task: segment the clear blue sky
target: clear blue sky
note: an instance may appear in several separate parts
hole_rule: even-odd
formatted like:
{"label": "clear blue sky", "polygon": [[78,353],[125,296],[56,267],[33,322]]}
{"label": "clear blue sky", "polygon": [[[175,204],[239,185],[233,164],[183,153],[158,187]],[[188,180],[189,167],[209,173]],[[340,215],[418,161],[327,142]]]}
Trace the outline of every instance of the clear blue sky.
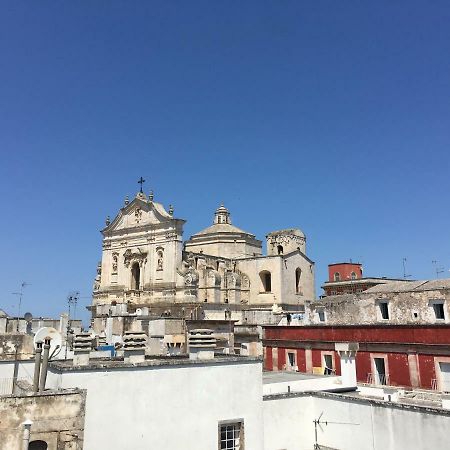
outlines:
{"label": "clear blue sky", "polygon": [[56,315],[66,308],[67,293],[79,289],[88,305],[96,266],[101,254],[101,230],[106,215],[114,216],[126,195],[135,195],[139,176],[146,178],[146,191],[154,189],[157,201],[175,206],[175,215],[187,220],[185,238],[210,224],[214,210],[222,200],[231,211],[234,224],[263,238],[271,230],[298,226],[307,234],[307,253],[317,264],[317,287],[326,279],[327,263],[352,259],[364,262],[366,275],[402,277],[402,258],[406,256],[408,273],[417,279],[435,276],[431,260],[437,260],[449,277],[450,97],[450,1],[295,1],[90,1],[68,2],[3,1],[0,10],[0,184],[4,207],[0,227],[3,257],[0,267],[0,308],[16,315],[18,299],[12,294],[24,279],[27,283],[22,311],[29,310],[35,315]]}

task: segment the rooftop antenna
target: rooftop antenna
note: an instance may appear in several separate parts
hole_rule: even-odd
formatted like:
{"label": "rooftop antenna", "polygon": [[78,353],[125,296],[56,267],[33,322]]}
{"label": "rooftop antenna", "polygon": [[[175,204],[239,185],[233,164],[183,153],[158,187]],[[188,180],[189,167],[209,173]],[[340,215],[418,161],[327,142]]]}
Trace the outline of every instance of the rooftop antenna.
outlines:
{"label": "rooftop antenna", "polygon": [[411,275],[407,275],[406,272],[406,263],[407,259],[405,256],[402,260],[403,266],[403,278],[406,279],[411,277]]}
{"label": "rooftop antenna", "polygon": [[438,262],[437,260],[433,260],[432,263],[434,265],[436,274],[436,278],[439,279],[441,273],[444,273],[444,267],[440,267],[436,264],[438,264]]}
{"label": "rooftop antenna", "polygon": [[21,284],[20,291],[18,292],[14,292],[11,294],[19,296],[18,315],[17,314],[18,319],[17,322],[17,326],[16,331],[19,332],[19,321],[21,310],[21,306],[23,295],[23,291],[25,287],[30,285],[31,284],[24,281]]}
{"label": "rooftop antenna", "polygon": [[67,298],[68,308],[68,319],[66,333],[65,355],[65,359],[67,359],[68,342],[69,334],[70,334],[72,330],[71,323],[71,305],[73,305],[74,313],[74,320],[76,316],[76,306],[79,299],[80,293],[77,291],[70,293]]}
{"label": "rooftop antenna", "polygon": [[323,415],[323,411],[322,411],[319,417],[313,421],[315,428],[315,439],[314,450],[319,450],[324,447],[323,446],[318,444],[318,426],[323,433],[323,431],[322,424],[326,426],[331,425],[329,424],[336,425],[352,425],[357,426],[361,424],[357,423],[343,422],[327,421],[321,420],[321,419]]}

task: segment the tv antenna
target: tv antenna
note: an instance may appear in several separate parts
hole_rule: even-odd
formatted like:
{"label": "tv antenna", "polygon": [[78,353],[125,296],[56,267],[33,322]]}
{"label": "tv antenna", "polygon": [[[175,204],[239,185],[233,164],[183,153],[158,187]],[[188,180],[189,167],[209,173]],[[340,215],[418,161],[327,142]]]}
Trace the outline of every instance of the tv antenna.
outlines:
{"label": "tv antenna", "polygon": [[403,266],[403,278],[406,279],[411,277],[411,275],[407,275],[406,268],[406,264],[407,258],[404,257],[402,260]]}
{"label": "tv antenna", "polygon": [[79,299],[80,294],[78,291],[74,291],[67,296],[68,310],[68,317],[66,333],[65,354],[65,359],[67,359],[67,353],[68,347],[69,335],[72,331],[71,322],[71,305],[73,305],[73,308],[74,320],[76,316],[76,306]]}
{"label": "tv antenna", "polygon": [[437,260],[433,260],[432,263],[434,266],[436,274],[436,278],[439,279],[441,273],[444,273],[444,267],[440,267],[438,266],[438,262]]}
{"label": "tv antenna", "polygon": [[14,292],[11,294],[16,295],[19,297],[18,313],[17,317],[18,317],[17,321],[17,325],[16,329],[18,333],[19,331],[19,326],[21,309],[21,305],[24,292],[23,291],[25,287],[30,285],[31,284],[24,281],[21,284],[20,291],[18,292]]}
{"label": "tv antenna", "polygon": [[327,426],[330,425],[350,425],[357,426],[361,425],[359,423],[341,422],[331,421],[327,421],[321,420],[322,417],[324,413],[322,411],[319,417],[313,421],[315,428],[315,439],[314,450],[319,450],[323,447],[322,446],[318,444],[318,427],[323,432],[322,424],[323,425]]}

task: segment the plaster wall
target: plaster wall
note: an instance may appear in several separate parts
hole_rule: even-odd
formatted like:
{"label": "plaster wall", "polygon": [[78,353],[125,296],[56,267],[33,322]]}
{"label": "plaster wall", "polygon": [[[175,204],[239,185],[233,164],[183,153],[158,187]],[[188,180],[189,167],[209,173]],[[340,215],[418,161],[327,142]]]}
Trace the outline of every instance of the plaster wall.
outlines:
{"label": "plaster wall", "polygon": [[[244,362],[238,363],[184,365],[128,368],[96,371],[84,370],[58,373],[52,368],[49,373],[49,385],[56,387],[79,387],[87,390],[85,437],[85,449],[131,449],[136,450],[152,448],[161,449],[211,450],[218,447],[218,421],[244,419],[246,449],[263,450],[262,423],[262,401],[261,362]],[[120,419],[120,426],[115,425]]]}
{"label": "plaster wall", "polygon": [[314,445],[314,421],[322,414],[321,419],[324,423],[318,429],[318,444],[330,448],[352,450],[393,450],[404,449],[427,450],[433,448],[446,448],[448,444],[448,428],[450,424],[450,415],[444,411],[431,412],[425,408],[403,407],[396,407],[386,403],[370,401],[364,399],[356,400],[332,394],[318,394],[311,396],[288,397],[275,399],[264,398],[264,404],[265,450],[277,450],[281,449],[292,450],[311,449]]}

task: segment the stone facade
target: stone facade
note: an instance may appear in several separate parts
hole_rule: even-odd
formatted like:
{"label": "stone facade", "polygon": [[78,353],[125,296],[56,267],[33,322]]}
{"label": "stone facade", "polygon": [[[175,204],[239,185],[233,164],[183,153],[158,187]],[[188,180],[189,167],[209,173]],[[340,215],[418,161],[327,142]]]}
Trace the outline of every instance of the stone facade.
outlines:
{"label": "stone facade", "polygon": [[344,325],[375,324],[379,323],[396,325],[407,324],[450,324],[450,278],[441,280],[421,281],[398,281],[375,286],[362,293],[348,294],[326,297],[316,302],[308,302],[305,308],[305,313],[302,323],[310,324]]}
{"label": "stone facade", "polygon": [[30,439],[30,444],[42,441],[46,443],[48,450],[81,450],[83,446],[84,420],[85,412],[86,392],[75,389],[57,392],[53,391],[42,394],[32,394],[15,396],[0,397],[0,417],[2,418],[0,426],[0,450],[15,450],[22,448],[23,430],[23,421],[32,420]]}
{"label": "stone facade", "polygon": [[[155,202],[152,194],[148,197],[140,191],[131,203],[127,200],[114,221],[107,219],[106,226],[103,230],[103,251],[94,285],[92,311],[95,332],[105,331],[107,317],[116,316],[126,317],[133,314],[156,317],[163,315],[196,319],[223,319],[225,308],[231,312],[233,319],[242,320],[242,311],[254,308],[264,308],[269,311],[274,304],[289,309],[299,308],[305,301],[314,299],[314,263],[305,254],[305,235],[298,229],[289,229],[270,233],[267,237],[268,256],[262,256],[262,243],[252,235],[232,225],[230,214],[223,204],[216,210],[213,225],[194,235],[183,244],[182,237],[184,220],[173,217],[173,207],[166,211],[163,205]],[[124,329],[124,321],[110,325],[117,330],[112,334],[120,334]]]}

